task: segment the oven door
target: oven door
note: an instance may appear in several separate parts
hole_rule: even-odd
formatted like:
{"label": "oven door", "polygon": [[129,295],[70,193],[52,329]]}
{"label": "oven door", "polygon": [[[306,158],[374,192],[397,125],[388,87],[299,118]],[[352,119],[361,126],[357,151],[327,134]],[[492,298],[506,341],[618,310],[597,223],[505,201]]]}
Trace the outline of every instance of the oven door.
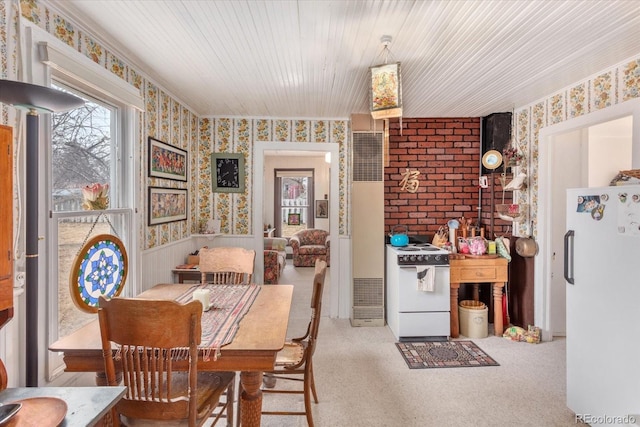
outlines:
{"label": "oven door", "polygon": [[435,269],[435,292],[427,292],[418,290],[417,273],[416,266],[399,266],[398,312],[450,311],[450,269],[448,265],[446,266],[433,266]]}

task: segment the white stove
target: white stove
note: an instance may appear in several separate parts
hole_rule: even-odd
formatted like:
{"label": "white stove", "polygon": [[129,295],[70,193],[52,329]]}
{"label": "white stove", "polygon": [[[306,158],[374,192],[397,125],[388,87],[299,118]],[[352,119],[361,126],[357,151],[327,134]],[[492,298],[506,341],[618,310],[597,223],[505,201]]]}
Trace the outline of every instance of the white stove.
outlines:
{"label": "white stove", "polygon": [[[397,339],[401,341],[421,339],[428,340],[447,340],[450,335],[450,290],[449,251],[426,243],[418,243],[400,247],[387,245],[386,262],[386,311],[387,323]],[[427,268],[434,268],[434,291],[419,291],[417,282],[418,272]]]}

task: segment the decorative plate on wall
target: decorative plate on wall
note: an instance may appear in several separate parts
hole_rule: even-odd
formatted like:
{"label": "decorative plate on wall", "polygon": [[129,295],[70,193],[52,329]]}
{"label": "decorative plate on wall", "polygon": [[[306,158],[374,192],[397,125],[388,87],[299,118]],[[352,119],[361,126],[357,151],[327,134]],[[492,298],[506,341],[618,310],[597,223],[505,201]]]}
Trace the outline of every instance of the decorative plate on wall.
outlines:
{"label": "decorative plate on wall", "polygon": [[74,304],[81,310],[90,313],[96,313],[98,309],[98,302],[100,295],[109,298],[117,296],[122,292],[128,270],[128,260],[126,251],[122,242],[115,236],[107,234],[101,234],[90,239],[82,248],[76,257],[70,276],[70,290]]}

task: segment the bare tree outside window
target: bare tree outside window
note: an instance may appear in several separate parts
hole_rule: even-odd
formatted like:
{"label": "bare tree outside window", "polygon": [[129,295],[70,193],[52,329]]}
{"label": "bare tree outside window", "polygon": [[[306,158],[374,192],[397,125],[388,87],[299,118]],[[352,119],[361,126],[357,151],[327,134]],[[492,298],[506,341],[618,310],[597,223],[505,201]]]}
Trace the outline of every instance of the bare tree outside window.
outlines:
{"label": "bare tree outside window", "polygon": [[102,107],[92,103],[87,103],[84,107],[64,113],[54,115],[52,131],[53,163],[60,169],[55,172],[54,188],[63,188],[78,187],[84,185],[88,182],[103,182],[109,180],[111,148],[110,123],[109,112]]}
{"label": "bare tree outside window", "polygon": [[[51,125],[52,144],[51,149],[51,193],[52,211],[58,213],[54,222],[57,233],[57,253],[51,254],[58,259],[53,261],[57,267],[58,287],[58,334],[61,338],[92,320],[95,316],[81,311],[74,305],[69,284],[71,270],[76,256],[88,238],[100,234],[114,234],[110,226],[98,212],[87,211],[87,216],[78,216],[77,212],[83,210],[82,205],[83,199],[82,188],[93,183],[109,184],[113,181],[115,150],[112,138],[113,115],[115,108],[90,99],[84,94],[54,85],[56,89],[68,91],[84,98],[86,102],[84,106],[67,112],[52,114]],[[110,197],[110,208],[114,208],[114,197]]]}
{"label": "bare tree outside window", "polygon": [[84,106],[64,113],[52,114],[52,183],[54,207],[54,211],[80,210],[82,199],[82,187],[95,183],[109,183],[111,179],[112,146],[111,141],[111,110],[88,100]]}

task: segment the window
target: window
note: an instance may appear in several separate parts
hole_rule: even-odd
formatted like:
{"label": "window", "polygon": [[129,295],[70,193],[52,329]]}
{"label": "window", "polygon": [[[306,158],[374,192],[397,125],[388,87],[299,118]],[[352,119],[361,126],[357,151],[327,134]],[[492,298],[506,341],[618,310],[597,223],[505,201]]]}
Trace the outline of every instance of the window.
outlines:
{"label": "window", "polygon": [[[115,193],[117,189],[111,184],[117,156],[115,156],[117,139],[113,138],[117,108],[89,97],[87,94],[69,89],[58,83],[54,83],[51,87],[73,93],[85,99],[86,104],[82,107],[66,112],[52,114],[51,145],[51,192],[52,210],[55,216],[52,226],[53,234],[57,241],[57,251],[51,251],[51,263],[57,271],[58,299],[57,323],[59,337],[64,336],[95,319],[95,315],[81,311],[75,307],[70,294],[70,270],[77,254],[89,237],[99,234],[120,234],[115,230],[111,231],[106,217],[97,212],[83,212],[83,216],[77,216],[78,211],[83,211],[83,201],[82,188],[93,183],[110,184],[111,193]],[[109,200],[118,200],[110,194]]]}
{"label": "window", "polygon": [[[41,295],[46,295],[46,307],[47,345],[94,320],[97,316],[79,310],[72,301],[70,290],[70,270],[79,251],[90,238],[99,234],[112,234],[117,236],[125,246],[129,262],[129,268],[122,296],[137,295],[136,266],[138,240],[137,236],[138,224],[134,211],[135,201],[139,199],[139,190],[136,185],[140,145],[139,121],[144,110],[144,102],[138,89],[82,55],[72,51],[63,43],[37,28],[28,28],[32,31],[33,48],[39,60],[32,63],[33,82],[73,93],[87,101],[84,106],[72,111],[44,115],[40,122],[43,141],[51,142],[40,147],[40,158],[46,169],[41,175],[43,179],[41,206],[48,209],[47,227],[40,227],[47,243],[47,251],[42,251],[39,259],[41,272],[47,272],[39,284]],[[105,211],[83,210],[81,206],[81,188],[92,183],[109,184],[109,205]],[[65,368],[61,355],[41,349],[44,353],[46,376],[50,382]]]}
{"label": "window", "polygon": [[314,174],[312,169],[308,170],[291,170],[275,169],[276,179],[276,211],[274,216],[276,220],[277,235],[284,237],[290,237],[296,232],[300,230],[314,227],[313,210],[312,202],[313,200],[313,180]]}
{"label": "window", "polygon": [[[100,234],[111,234],[117,236],[125,245],[130,260],[135,249],[130,243],[132,212],[127,202],[132,191],[126,187],[123,177],[131,174],[126,170],[131,167],[124,154],[122,124],[126,110],[123,106],[100,99],[93,94],[76,89],[60,81],[54,81],[51,86],[74,94],[84,99],[85,105],[72,111],[51,114],[50,184],[51,221],[49,230],[52,249],[49,253],[50,282],[57,285],[50,290],[58,289],[49,296],[57,301],[50,301],[48,306],[57,308],[49,313],[49,342],[67,335],[95,319],[97,315],[80,310],[73,301],[70,285],[71,269],[80,250],[89,239]],[[109,205],[105,211],[85,210],[82,205],[83,199],[82,188],[95,183],[108,184]],[[123,295],[134,295],[131,286],[125,286]],[[131,275],[129,271],[127,282],[131,281]]]}

